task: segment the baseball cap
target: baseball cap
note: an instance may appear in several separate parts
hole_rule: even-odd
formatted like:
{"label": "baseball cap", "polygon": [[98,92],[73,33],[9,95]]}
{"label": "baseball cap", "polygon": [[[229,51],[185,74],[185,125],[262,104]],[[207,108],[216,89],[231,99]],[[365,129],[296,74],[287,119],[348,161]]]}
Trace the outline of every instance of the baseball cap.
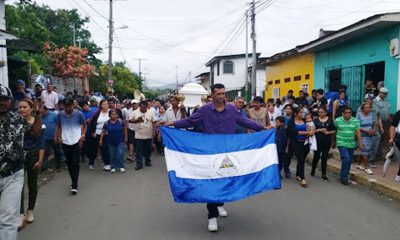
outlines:
{"label": "baseball cap", "polygon": [[389,91],[387,88],[383,87],[379,89],[381,90],[378,92],[383,93],[388,93]]}
{"label": "baseball cap", "polygon": [[5,97],[11,99],[13,98],[11,90],[7,87],[4,86],[0,84],[0,97]]}
{"label": "baseball cap", "polygon": [[139,101],[134,99],[132,101],[131,99],[131,104],[135,104],[139,103]]}
{"label": "baseball cap", "polygon": [[366,100],[367,99],[374,99],[375,98],[374,94],[370,93],[368,93],[366,94],[364,99]]}
{"label": "baseball cap", "polygon": [[97,98],[95,97],[91,97],[90,100],[91,102],[95,102],[93,101],[97,102]]}
{"label": "baseball cap", "polygon": [[21,85],[21,84],[25,85],[25,84],[24,80],[20,79],[18,80],[17,81],[17,85]]}

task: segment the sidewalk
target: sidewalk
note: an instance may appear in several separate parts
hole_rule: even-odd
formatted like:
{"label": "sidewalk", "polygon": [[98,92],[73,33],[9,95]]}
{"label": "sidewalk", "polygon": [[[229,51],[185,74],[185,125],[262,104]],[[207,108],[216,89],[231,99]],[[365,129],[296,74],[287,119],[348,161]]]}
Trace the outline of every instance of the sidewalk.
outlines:
{"label": "sidewalk", "polygon": [[[373,175],[369,175],[360,170],[356,169],[356,163],[354,160],[358,158],[356,155],[353,161],[350,172],[350,179],[362,185],[367,186],[371,190],[400,202],[400,182],[395,181],[395,177],[398,171],[400,162],[397,160],[393,160],[388,171],[384,179],[382,174],[384,161],[376,162],[376,169],[371,169],[374,173]],[[340,155],[337,149],[331,151],[332,155],[328,162],[328,171],[332,172],[339,175],[341,167]],[[310,164],[313,158],[308,158]]]}

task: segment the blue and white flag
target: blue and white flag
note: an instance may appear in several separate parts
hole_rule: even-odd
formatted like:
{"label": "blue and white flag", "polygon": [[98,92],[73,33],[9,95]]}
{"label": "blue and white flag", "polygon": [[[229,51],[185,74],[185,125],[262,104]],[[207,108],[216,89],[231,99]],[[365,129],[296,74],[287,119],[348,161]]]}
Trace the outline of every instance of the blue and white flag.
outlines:
{"label": "blue and white flag", "polygon": [[172,128],[161,127],[162,135],[165,146],[165,156],[170,184],[173,195],[175,201],[181,203],[215,203],[236,201],[268,190],[281,188],[277,151],[275,143],[275,130],[266,131],[249,134],[207,134],[184,131]]}

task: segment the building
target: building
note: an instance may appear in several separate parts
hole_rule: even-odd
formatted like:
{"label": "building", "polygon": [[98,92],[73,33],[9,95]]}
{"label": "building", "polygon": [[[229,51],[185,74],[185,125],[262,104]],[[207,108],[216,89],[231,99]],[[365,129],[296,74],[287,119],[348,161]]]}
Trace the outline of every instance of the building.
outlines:
{"label": "building", "polygon": [[286,95],[289,90],[293,90],[296,97],[300,89],[310,94],[313,88],[314,76],[314,57],[312,53],[308,53],[302,54],[298,53],[297,49],[293,49],[276,54],[264,60],[266,66],[265,70],[266,76],[266,81],[265,100],[273,100],[280,99]]}
{"label": "building", "polygon": [[331,32],[319,38],[304,45],[297,47],[297,51],[302,54],[314,54],[314,88],[322,88],[328,91],[336,91],[341,83],[348,86],[347,92],[350,106],[356,110],[363,100],[365,94],[364,87],[366,80],[372,80],[376,86],[379,82],[383,81],[385,87],[389,89],[388,101],[390,101],[392,113],[399,109],[400,101],[399,75],[400,66],[399,46],[400,26],[400,13],[388,13],[375,15],[333,32]]}
{"label": "building", "polygon": [[[248,67],[246,67],[246,54],[238,54],[234,55],[229,55],[217,56],[213,57],[210,61],[206,63],[206,67],[210,67],[210,84],[219,83],[224,84],[226,89],[227,95],[231,98],[241,95],[242,96],[244,95],[244,91],[246,78],[246,74],[248,74]],[[265,72],[264,68],[257,70],[257,85],[261,86],[265,86]],[[264,87],[261,88],[257,87],[257,95],[262,95]],[[249,64],[251,64],[252,54],[248,54]],[[260,55],[260,53],[257,53],[257,59]]]}
{"label": "building", "polygon": [[210,72],[204,72],[196,76],[195,77],[197,82],[201,85],[202,85],[204,89],[205,89],[209,92],[211,92],[210,85],[211,87],[210,78]]}

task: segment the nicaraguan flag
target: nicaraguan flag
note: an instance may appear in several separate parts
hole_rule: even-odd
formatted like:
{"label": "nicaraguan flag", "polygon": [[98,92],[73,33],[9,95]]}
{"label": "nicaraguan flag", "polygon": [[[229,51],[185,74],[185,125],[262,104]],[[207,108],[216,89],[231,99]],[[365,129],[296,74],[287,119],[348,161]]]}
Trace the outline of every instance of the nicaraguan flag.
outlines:
{"label": "nicaraguan flag", "polygon": [[181,203],[215,203],[236,201],[268,190],[281,188],[277,151],[275,143],[275,130],[264,131],[250,134],[206,134],[180,130],[166,127],[161,127],[162,135],[165,146],[165,156],[170,184],[174,200]]}

